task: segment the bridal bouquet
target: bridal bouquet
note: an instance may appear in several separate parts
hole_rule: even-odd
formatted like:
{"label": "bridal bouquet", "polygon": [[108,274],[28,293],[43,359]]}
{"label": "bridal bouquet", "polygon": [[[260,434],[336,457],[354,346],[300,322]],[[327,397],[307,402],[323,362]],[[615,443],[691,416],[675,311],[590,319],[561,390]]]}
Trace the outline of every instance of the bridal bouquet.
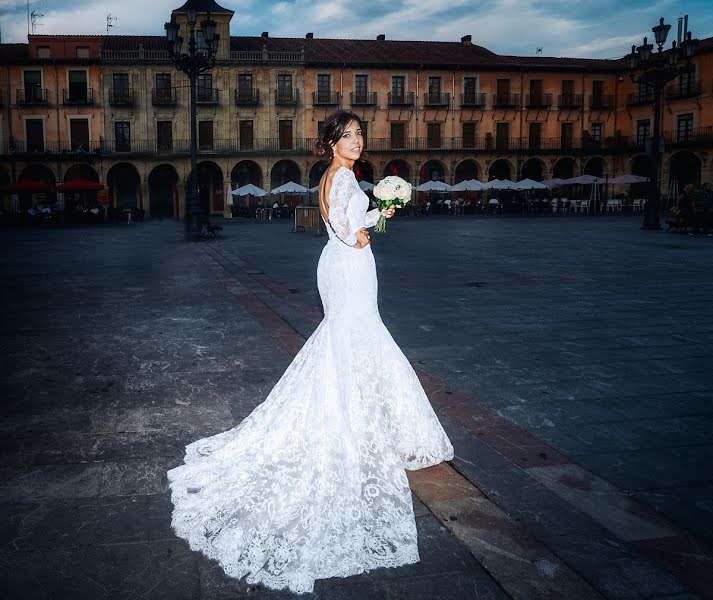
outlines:
{"label": "bridal bouquet", "polygon": [[[411,199],[412,187],[408,182],[397,176],[387,176],[378,183],[373,189],[373,193],[377,201],[379,210],[383,210],[394,206],[398,208],[403,208]],[[386,229],[386,219],[382,214],[374,227],[374,232],[384,232]]]}

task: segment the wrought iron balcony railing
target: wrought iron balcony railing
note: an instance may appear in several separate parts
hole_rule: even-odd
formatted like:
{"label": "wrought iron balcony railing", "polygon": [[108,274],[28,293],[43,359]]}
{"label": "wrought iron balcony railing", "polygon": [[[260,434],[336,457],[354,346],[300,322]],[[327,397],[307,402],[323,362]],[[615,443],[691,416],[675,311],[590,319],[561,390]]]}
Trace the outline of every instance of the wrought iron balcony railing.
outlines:
{"label": "wrought iron balcony railing", "polygon": [[312,99],[313,105],[330,106],[339,106],[341,99],[341,94],[338,92],[334,92],[316,91],[312,93]]}
{"label": "wrought iron balcony railing", "polygon": [[351,106],[377,106],[377,92],[367,92],[363,93],[357,92],[350,92],[350,102]]}
{"label": "wrought iron balcony railing", "polygon": [[695,97],[701,95],[701,81],[691,81],[683,83],[679,82],[679,83],[667,87],[665,92],[667,100],[676,100]]}
{"label": "wrought iron balcony railing", "polygon": [[198,87],[196,91],[196,100],[197,104],[219,104],[219,90],[216,88]]}
{"label": "wrought iron balcony railing", "polygon": [[113,106],[133,106],[135,102],[134,90],[129,89],[121,89],[117,90],[112,88],[109,92],[109,104]]}
{"label": "wrought iron balcony railing", "polygon": [[426,93],[423,97],[423,103],[425,107],[449,107],[451,97],[450,93]]}
{"label": "wrought iron balcony railing", "polygon": [[497,93],[493,95],[493,107],[502,108],[516,108],[520,106],[520,94],[501,93]]}
{"label": "wrought iron balcony railing", "polygon": [[653,104],[654,100],[654,94],[648,91],[644,92],[641,92],[628,94],[626,102],[627,106],[644,106],[648,105]]}
{"label": "wrought iron balcony railing", "polygon": [[549,93],[542,93],[538,94],[527,94],[526,101],[526,106],[529,108],[547,108],[552,106],[553,102],[553,95]]}
{"label": "wrought iron balcony railing", "polygon": [[582,94],[559,94],[558,97],[558,107],[561,109],[577,109],[582,110],[584,103],[584,98]]}
{"label": "wrought iron balcony railing", "polygon": [[295,105],[299,104],[300,100],[300,93],[299,89],[280,89],[278,88],[275,92],[275,105]]}
{"label": "wrought iron balcony railing", "polygon": [[486,93],[481,93],[467,92],[461,94],[461,106],[471,108],[481,108],[485,107],[486,103]]}
{"label": "wrought iron balcony railing", "polygon": [[608,110],[613,108],[614,104],[614,95],[602,95],[596,94],[589,96],[589,108],[597,110]]}
{"label": "wrought iron balcony railing", "polygon": [[152,91],[152,104],[156,106],[167,106],[176,105],[178,102],[177,88],[154,88]]}
{"label": "wrought iron balcony railing", "polygon": [[76,87],[78,88],[64,89],[63,92],[63,101],[65,105],[89,105],[94,104],[93,89],[91,88],[86,88]]}
{"label": "wrought iron balcony railing", "polygon": [[239,106],[243,105],[248,106],[252,105],[254,106],[259,104],[260,100],[259,89],[246,90],[234,89],[234,96],[235,104]]}
{"label": "wrought iron balcony railing", "polygon": [[392,107],[409,107],[414,106],[415,102],[415,96],[414,92],[408,92],[398,93],[388,92],[388,105]]}
{"label": "wrought iron balcony railing", "polygon": [[34,87],[29,87],[25,89],[16,89],[16,105],[44,105],[48,104],[48,96],[46,88]]}

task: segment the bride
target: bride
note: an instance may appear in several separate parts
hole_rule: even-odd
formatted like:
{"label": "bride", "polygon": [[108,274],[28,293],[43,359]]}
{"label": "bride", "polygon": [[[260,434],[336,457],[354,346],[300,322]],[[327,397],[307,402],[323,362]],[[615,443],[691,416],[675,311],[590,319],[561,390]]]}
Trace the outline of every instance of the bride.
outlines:
{"label": "bride", "polygon": [[[376,270],[367,228],[375,225],[380,209],[367,212],[368,199],[358,185],[351,168],[364,149],[359,117],[339,110],[326,121],[316,152],[330,164],[320,183],[320,210],[330,236],[321,254],[317,269],[318,287],[324,309],[324,318],[262,404],[235,428],[187,445],[185,463],[168,472],[173,504],[172,527],[193,548],[218,561],[228,575],[277,589],[286,588],[299,593],[312,591],[316,579],[349,576],[381,567],[393,567],[417,562],[419,558],[411,494],[405,472],[427,467],[452,458],[454,451],[413,370],[384,325],[378,311]],[[393,208],[381,214],[393,216]]]}

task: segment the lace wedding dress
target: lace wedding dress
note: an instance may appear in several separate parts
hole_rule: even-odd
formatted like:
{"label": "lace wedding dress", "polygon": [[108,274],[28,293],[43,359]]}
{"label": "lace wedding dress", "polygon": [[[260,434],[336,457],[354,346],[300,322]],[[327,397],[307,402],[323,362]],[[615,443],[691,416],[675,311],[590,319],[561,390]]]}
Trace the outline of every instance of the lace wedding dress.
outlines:
{"label": "lace wedding dress", "polygon": [[379,215],[376,209],[367,213],[368,201],[350,170],[341,167],[334,176],[330,197],[328,240],[318,262],[317,279],[325,316],[265,400],[241,423],[231,430],[188,444],[184,464],[168,472],[173,504],[172,527],[189,545],[218,561],[228,575],[277,589],[288,588],[297,593],[312,591],[316,579],[348,576],[380,567],[391,567],[418,562],[417,534],[411,496],[405,471],[423,468],[453,458],[453,449],[413,370],[383,324],[377,308],[377,281],[372,248],[351,248],[357,228],[374,226]]}

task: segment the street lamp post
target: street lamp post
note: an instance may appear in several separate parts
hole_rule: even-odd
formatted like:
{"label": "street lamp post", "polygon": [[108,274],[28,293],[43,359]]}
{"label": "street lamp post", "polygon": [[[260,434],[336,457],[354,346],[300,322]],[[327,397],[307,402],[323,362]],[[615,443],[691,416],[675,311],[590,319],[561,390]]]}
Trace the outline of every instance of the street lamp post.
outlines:
{"label": "street lamp post", "polygon": [[[653,52],[654,44],[648,44],[647,37],[643,37],[643,44],[637,47],[633,44],[631,53],[627,57],[632,81],[642,86],[653,96],[654,108],[654,120],[650,154],[652,162],[652,170],[646,212],[641,229],[661,230],[660,219],[660,202],[661,142],[661,116],[663,100],[663,94],[666,84],[680,75],[688,72],[690,68],[690,61],[695,51],[696,40],[692,39],[689,31],[679,47],[674,40],[670,49],[664,52],[663,48],[671,25],[665,24],[662,16],[658,25],[652,28],[657,46],[657,51]],[[685,66],[679,66],[681,60],[685,60]],[[640,70],[640,75],[634,74]]]}
{"label": "street lamp post", "polygon": [[169,53],[177,69],[188,76],[190,87],[190,115],[191,127],[190,138],[191,172],[189,178],[189,190],[186,199],[186,210],[185,214],[186,236],[187,241],[195,240],[199,235],[202,227],[198,191],[197,156],[197,113],[196,109],[197,93],[197,76],[214,68],[219,35],[216,34],[216,22],[211,20],[209,14],[207,19],[200,24],[204,44],[199,47],[196,41],[196,24],[197,14],[195,9],[190,8],[186,10],[188,25],[188,40],[186,52],[183,48],[183,38],[179,36],[180,26],[175,20],[173,14],[171,21],[165,24],[166,36],[169,43]]}

